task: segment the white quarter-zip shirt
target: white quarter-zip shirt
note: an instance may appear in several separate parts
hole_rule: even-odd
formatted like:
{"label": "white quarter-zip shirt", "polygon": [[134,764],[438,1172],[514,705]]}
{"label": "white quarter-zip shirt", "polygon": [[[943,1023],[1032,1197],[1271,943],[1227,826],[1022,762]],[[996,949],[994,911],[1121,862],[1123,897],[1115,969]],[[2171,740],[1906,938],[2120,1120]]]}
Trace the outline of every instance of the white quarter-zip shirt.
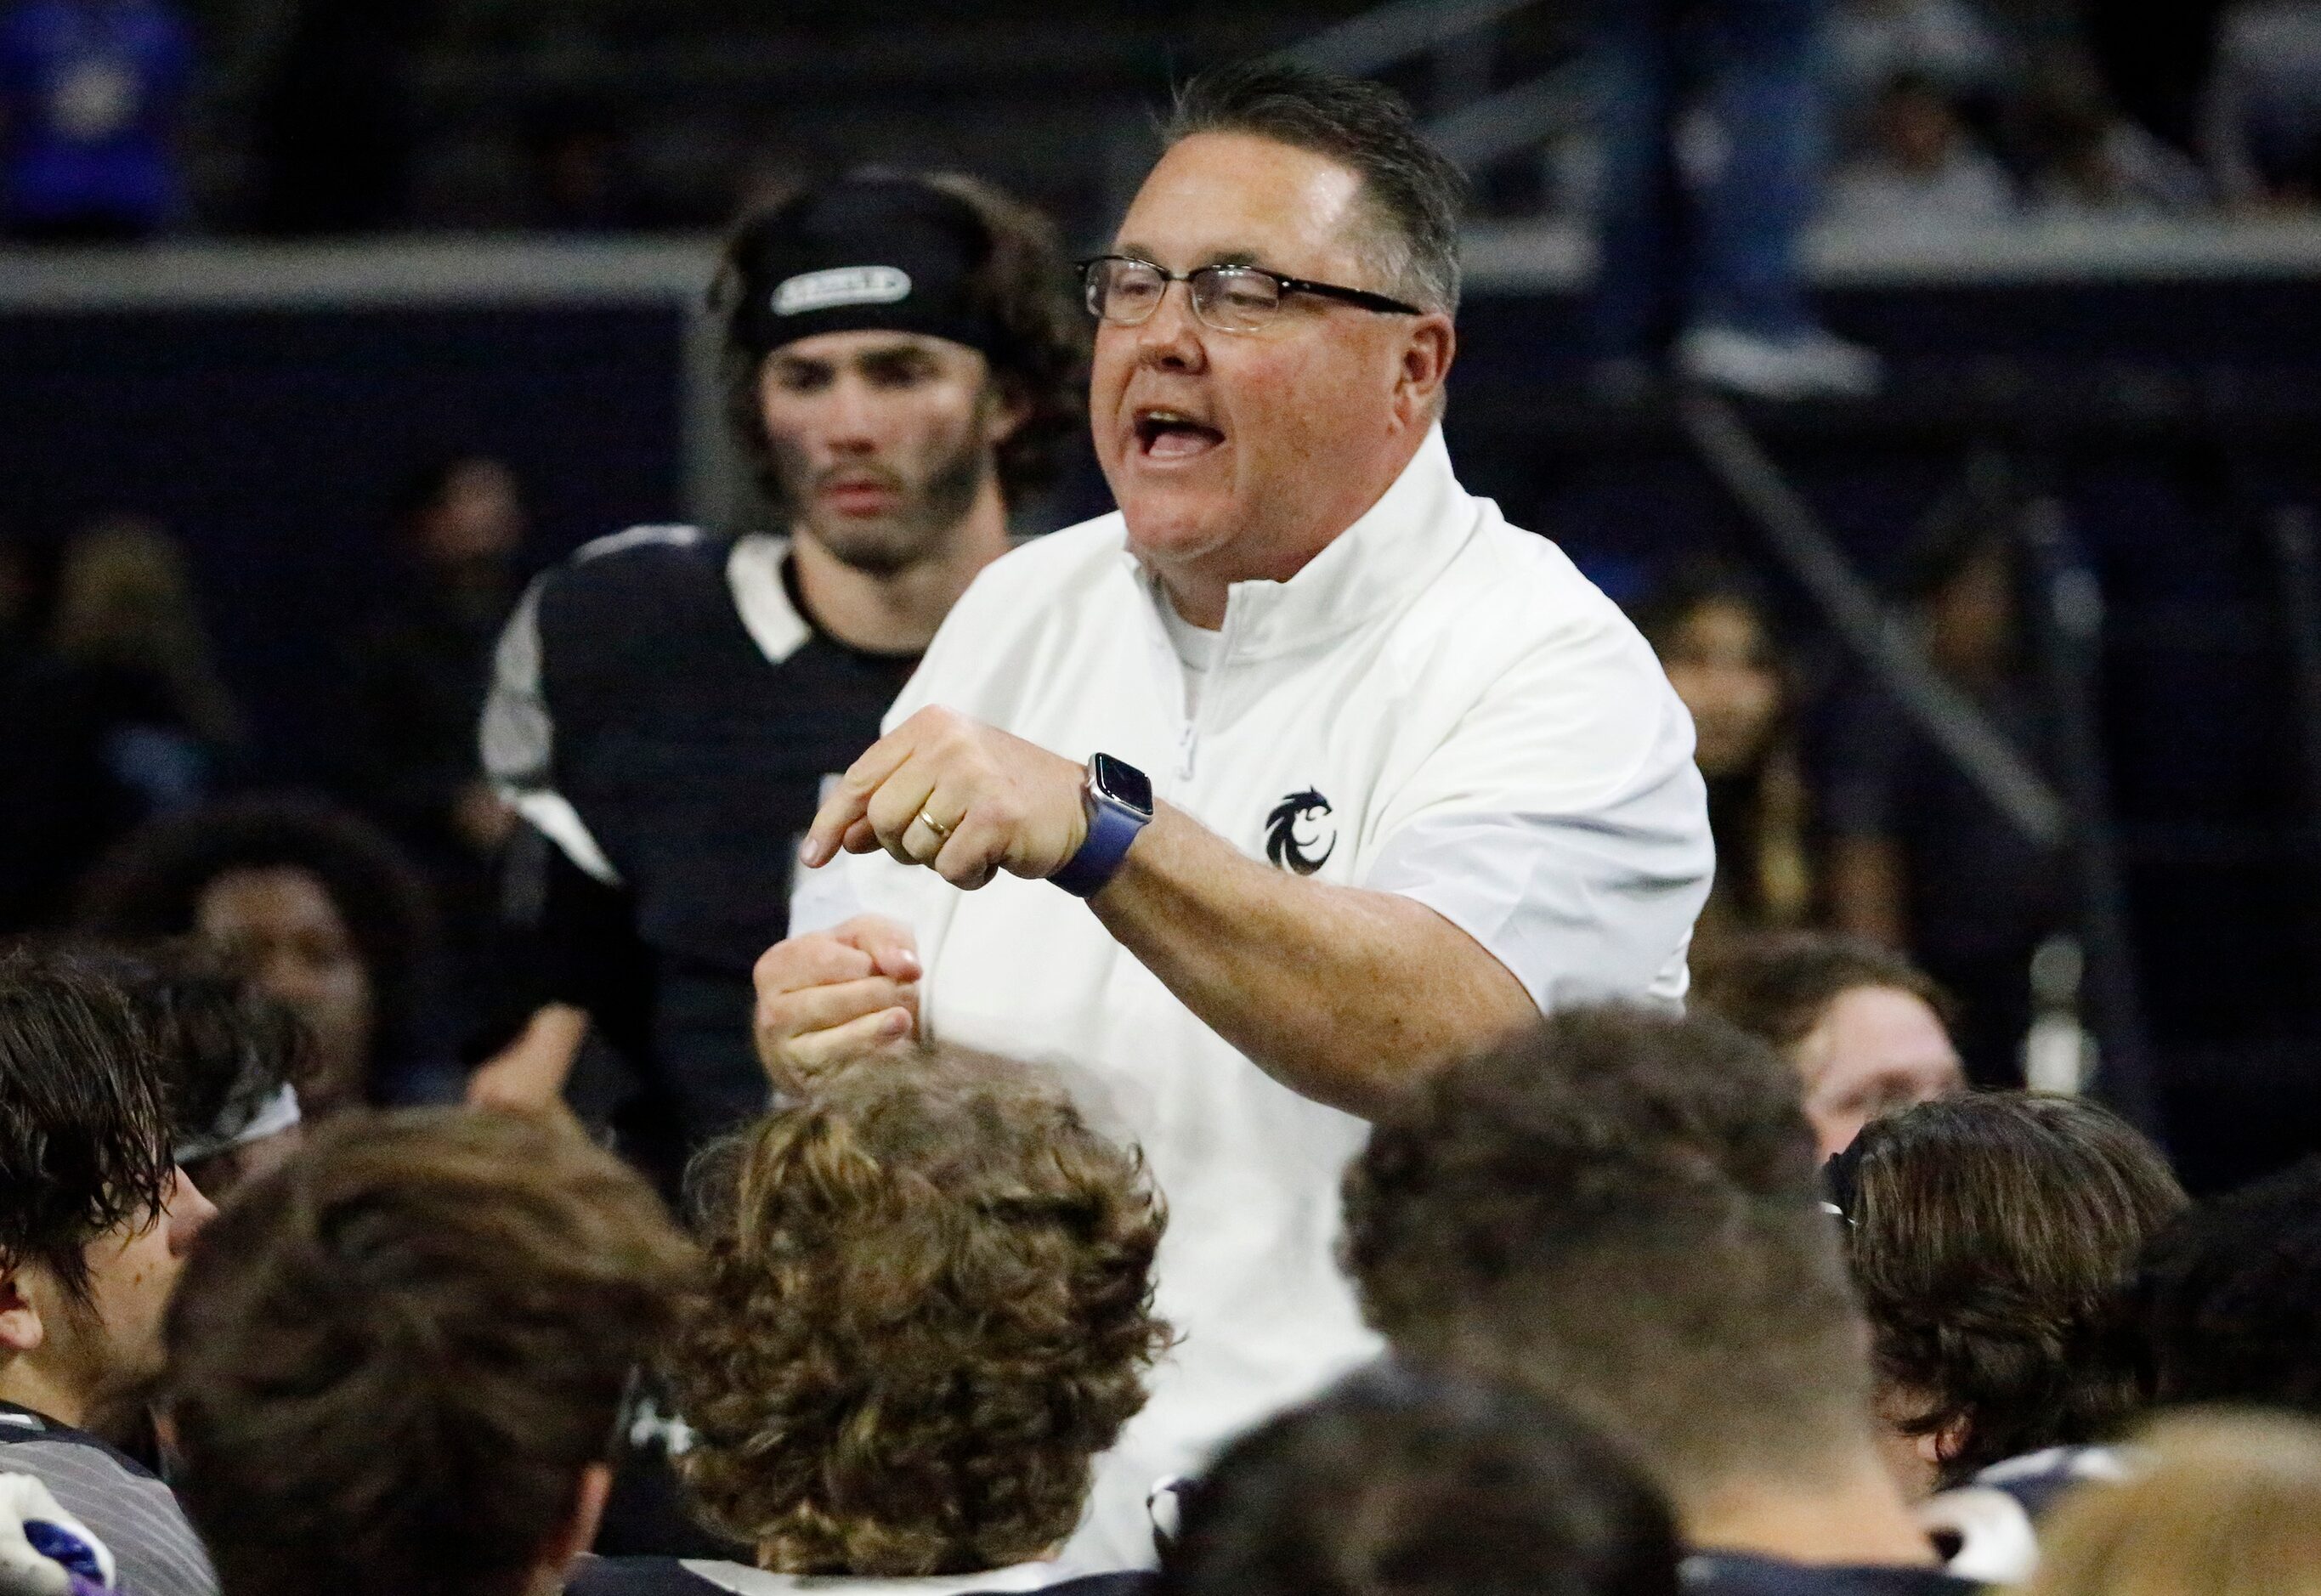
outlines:
{"label": "white quarter-zip shirt", "polygon": [[[1503,962],[1544,1008],[1593,998],[1680,1003],[1690,930],[1708,888],[1713,855],[1689,719],[1636,629],[1553,546],[1461,488],[1438,429],[1378,504],[1288,581],[1237,583],[1196,695],[1117,513],[1049,535],[995,561],[960,600],[886,720],[888,730],[924,706],[942,705],[1079,762],[1100,751],[1145,771],[1156,793],[1254,858],[1332,885],[1394,892],[1432,907]],[[1095,1122],[1141,1145],[1170,1210],[1157,1302],[1182,1339],[1153,1377],[1151,1403],[1101,1464],[1090,1518],[1066,1554],[1076,1567],[1135,1567],[1151,1559],[1145,1496],[1160,1477],[1197,1471],[1219,1442],[1376,1352],[1335,1260],[1341,1172],[1365,1139],[1364,1122],[1282,1087],[1218,1036],[1107,934],[1085,904],[1046,883],[1004,875],[971,894],[877,853],[801,874],[794,934],[869,910],[910,925],[923,961],[922,1026],[933,1038],[1047,1062],[1063,1072]]]}

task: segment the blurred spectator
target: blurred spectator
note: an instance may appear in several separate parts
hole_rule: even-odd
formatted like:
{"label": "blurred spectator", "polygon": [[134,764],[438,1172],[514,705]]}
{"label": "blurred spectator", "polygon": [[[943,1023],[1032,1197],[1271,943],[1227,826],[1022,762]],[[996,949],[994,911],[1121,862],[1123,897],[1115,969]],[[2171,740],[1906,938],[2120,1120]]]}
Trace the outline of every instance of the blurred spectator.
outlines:
{"label": "blurred spectator", "polygon": [[61,912],[70,886],[106,846],[148,819],[182,812],[205,799],[241,736],[241,719],[220,679],[179,547],[159,526],[123,516],[96,523],[69,540],[61,557],[47,652],[19,674],[9,702],[0,705],[0,741],[21,763],[11,778],[14,813],[0,843],[0,879],[14,883],[0,922],[23,926],[47,924]]}
{"label": "blurred spectator", "polygon": [[2132,1477],[2122,1482],[2082,1487],[2060,1504],[2043,1528],[2041,1563],[2024,1596],[2315,1596],[2321,1591],[2321,1426],[2287,1416],[2226,1411],[2168,1418],[2137,1438]]}
{"label": "blurred spectator", "polygon": [[433,8],[424,0],[301,0],[288,26],[287,41],[259,96],[256,146],[260,187],[256,221],[264,232],[290,234],[345,233],[385,229],[402,220],[407,205],[418,118],[412,50]]}
{"label": "blurred spectator", "polygon": [[2225,197],[2242,205],[2285,204],[2308,206],[2321,199],[2321,5],[2309,0],[2235,5],[2224,18],[2204,118],[2209,159]]}
{"label": "blurred spectator", "polygon": [[2178,214],[2200,208],[2208,200],[2204,178],[2189,159],[2119,114],[2091,72],[2065,65],[2048,69],[2026,94],[2016,114],[2031,173],[2030,199],[2036,210],[2049,216]]}
{"label": "blurred spectator", "polygon": [[1939,87],[1926,78],[1906,74],[1888,81],[1870,112],[1866,149],[1839,169],[1831,186],[1827,215],[1836,223],[1868,232],[1911,231],[1933,235],[2004,221],[2014,209],[2012,188],[2002,168],[1980,148],[1952,102]]}
{"label": "blurred spectator", "polygon": [[314,1056],[298,1086],[306,1116],[318,1119],[360,1103],[431,1100],[457,1095],[460,1076],[446,1057],[432,1005],[434,933],[423,884],[394,844],[359,816],[326,803],[291,797],[238,799],[157,824],[129,838],[99,866],[86,889],[80,923],[86,932],[131,942],[191,935],[214,948],[260,992],[288,1008],[306,1028]]}
{"label": "blurred spectator", "polygon": [[2321,1159],[2312,1159],[2250,1187],[2198,1204],[2154,1239],[2144,1258],[2137,1294],[2161,1403],[2176,1406],[2242,1405],[2291,1409],[2321,1419]]}
{"label": "blurred spectator", "polygon": [[[1830,911],[1838,926],[1909,955],[1961,1005],[1952,1027],[1971,1078],[1980,1085],[2021,1084],[2022,1046],[2032,1019],[2031,960],[2043,942],[2073,925],[2072,905],[2060,853],[2023,834],[1913,722],[1881,696],[1865,693],[1841,707],[1823,800],[1829,831]],[[2021,626],[2023,574],[2007,528],[1978,522],[1943,537],[1913,581],[1923,638],[1932,661],[2034,766],[2042,762],[2052,736]]]}
{"label": "blurred spectator", "polygon": [[1996,1093],[1949,1097],[1872,1121],[1830,1167],[1830,1193],[1847,1222],[1844,1236],[1870,1325],[1886,1455],[1898,1481],[1913,1498],[1962,1482],[1987,1465],[2049,1447],[2114,1438],[2147,1400],[2146,1360],[2130,1327],[2125,1293],[2146,1241],[2186,1204],[2184,1195],[2159,1150],[2115,1116],[2085,1100],[2041,1094]]}
{"label": "blurred spectator", "polygon": [[217,1596],[218,1582],[202,1546],[167,1484],[94,1434],[99,1410],[147,1382],[161,1364],[161,1316],[196,1235],[215,1210],[171,1161],[168,1099],[132,1003],[102,971],[75,955],[23,950],[0,956],[0,1469],[36,1476],[112,1549],[124,1591],[137,1596]]}
{"label": "blurred spectator", "polygon": [[1822,330],[1807,305],[1798,243],[1817,202],[1826,144],[1816,42],[1825,11],[1820,0],[1595,0],[1588,43],[1605,156],[1596,220],[1600,260],[1588,307],[1600,378],[1607,393],[1633,388],[1679,320],[1676,364],[1686,376],[1771,399],[1869,393],[1880,379],[1876,357]]}
{"label": "blurred spectator", "polygon": [[0,12],[0,233],[35,242],[112,242],[148,238],[177,220],[184,208],[178,126],[194,73],[192,39],[177,9],[163,0],[16,0]]}
{"label": "blurred spectator", "polygon": [[694,1280],[695,1256],[647,1184],[569,1126],[506,1113],[441,1109],[350,1116],[318,1131],[312,1144],[231,1205],[187,1271],[168,1317],[165,1395],[184,1464],[184,1497],[234,1596],[547,1596],[590,1539],[609,1478],[607,1458],[635,1369],[672,1322]]}
{"label": "blurred spectator", "polygon": [[496,927],[496,874],[499,857],[516,821],[483,774],[475,735],[489,686],[493,646],[520,590],[518,557],[526,527],[517,480],[504,461],[466,453],[432,464],[414,476],[396,506],[399,579],[359,626],[342,658],[347,704],[337,760],[346,796],[378,821],[406,848],[433,887],[449,958],[456,1035],[464,1040],[487,1003]]}
{"label": "blurred spectator", "polygon": [[[760,1568],[778,1575],[895,1580],[948,1574],[952,1591],[1051,1586],[1063,1575],[1047,1562],[1081,1518],[1096,1459],[1145,1402],[1144,1374],[1169,1338],[1151,1309],[1152,1264],[1163,1232],[1163,1213],[1138,1155],[1092,1132],[1060,1089],[1024,1066],[953,1051],[845,1065],[702,1156],[695,1200],[709,1254],[708,1287],[670,1345],[665,1363],[693,1445],[679,1462],[703,1521],[754,1550]],[[731,1564],[643,1561],[584,1570],[574,1590],[596,1594],[791,1589]]]}
{"label": "blurred spectator", "polygon": [[1461,1367],[1563,1403],[1625,1446],[1669,1496],[1688,1545],[1687,1589],[1713,1596],[1782,1592],[1968,1592],[1972,1587],[1945,1576],[1881,1460],[1872,1425],[1868,1340],[1826,1207],[1794,1073],[1761,1044],[1720,1021],[1609,1007],[1562,1009],[1533,1031],[1434,1076],[1402,1117],[1380,1124],[1346,1176],[1345,1257],[1367,1315],[1400,1358]]}
{"label": "blurred spectator", "polygon": [[1695,756],[1707,787],[1709,818],[1718,862],[1714,888],[1693,935],[1696,962],[1708,962],[1736,935],[1798,924],[1811,908],[1814,889],[1806,845],[1807,800],[1791,734],[1792,687],[1763,601],[1753,589],[1731,575],[1701,571],[1681,577],[1638,614],[1638,623],[1693,719],[1697,740]]}
{"label": "blurred spectator", "polygon": [[1805,1087],[1805,1107],[1824,1160],[1843,1151],[1870,1119],[1963,1090],[1964,1080],[1946,1021],[1950,1002],[1933,982],[1901,958],[1856,938],[1796,932],[1744,942],[1699,968],[1696,1003],[1769,1044],[1796,1069]]}
{"label": "blurred spectator", "polygon": [[1162,1589],[1170,1596],[1470,1596],[1515,1591],[1556,1596],[1677,1596],[1679,1546],[1667,1505],[1624,1454],[1555,1408],[1513,1391],[1381,1364],[1351,1377],[1317,1400],[1273,1419],[1232,1445],[1188,1496],[1180,1531],[1164,1555]]}

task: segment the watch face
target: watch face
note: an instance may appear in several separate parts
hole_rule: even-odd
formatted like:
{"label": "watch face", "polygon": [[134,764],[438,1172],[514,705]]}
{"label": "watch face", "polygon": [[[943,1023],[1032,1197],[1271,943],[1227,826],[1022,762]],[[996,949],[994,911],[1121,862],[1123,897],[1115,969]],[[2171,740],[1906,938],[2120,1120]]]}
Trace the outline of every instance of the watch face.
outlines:
{"label": "watch face", "polygon": [[1097,753],[1090,762],[1092,784],[1098,795],[1147,816],[1152,813],[1153,800],[1151,781],[1142,771],[1108,754]]}

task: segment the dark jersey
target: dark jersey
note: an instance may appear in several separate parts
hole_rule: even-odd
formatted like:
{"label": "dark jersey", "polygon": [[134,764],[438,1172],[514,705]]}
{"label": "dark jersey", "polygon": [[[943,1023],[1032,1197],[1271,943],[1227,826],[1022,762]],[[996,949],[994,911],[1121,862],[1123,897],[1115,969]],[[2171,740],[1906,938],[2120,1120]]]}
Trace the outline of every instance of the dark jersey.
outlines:
{"label": "dark jersey", "polygon": [[1971,1596],[1982,1587],[1934,1567],[1871,1566],[1799,1564],[1760,1556],[1708,1552],[1688,1558],[1682,1566],[1682,1584],[1688,1596]]}
{"label": "dark jersey", "polygon": [[814,626],[798,598],[785,541],[760,536],[728,543],[685,527],[645,527],[600,541],[534,583],[501,640],[483,732],[487,768],[526,817],[551,843],[536,901],[545,956],[542,997],[587,1009],[664,1106],[684,1145],[695,1146],[761,1109],[767,1089],[751,1044],[751,965],[785,932],[796,850],[825,783],[878,739],[880,719],[917,661],[851,649]]}

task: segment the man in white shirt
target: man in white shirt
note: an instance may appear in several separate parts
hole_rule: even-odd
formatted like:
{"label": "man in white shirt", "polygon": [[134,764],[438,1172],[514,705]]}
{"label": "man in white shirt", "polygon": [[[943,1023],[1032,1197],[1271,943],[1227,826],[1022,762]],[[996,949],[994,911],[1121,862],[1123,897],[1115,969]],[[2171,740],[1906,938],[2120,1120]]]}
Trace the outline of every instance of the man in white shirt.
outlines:
{"label": "man in white shirt", "polygon": [[1611,996],[1677,1003],[1712,856],[1688,721],[1641,637],[1549,543],[1516,530],[1457,485],[1437,425],[1455,343],[1457,172],[1418,137],[1400,100],[1377,87],[1265,65],[1201,78],[1182,96],[1170,143],[1106,254],[1084,268],[1097,331],[1091,404],[1096,446],[1121,512],[1046,538],[989,566],[951,613],[875,744],[836,787],[806,836],[806,875],[787,939],[757,967],[759,1051],[778,1077],[924,1035],[1066,1065],[1095,1114],[1141,1142],[1171,1210],[1159,1302],[1184,1339],[1097,1480],[1092,1518],[1071,1551],[1089,1566],[1149,1558],[1142,1496],[1159,1474],[1197,1468],[1215,1443],[1374,1351],[1333,1260],[1339,1174],[1376,1116],[1434,1069],[1564,1001]]}

